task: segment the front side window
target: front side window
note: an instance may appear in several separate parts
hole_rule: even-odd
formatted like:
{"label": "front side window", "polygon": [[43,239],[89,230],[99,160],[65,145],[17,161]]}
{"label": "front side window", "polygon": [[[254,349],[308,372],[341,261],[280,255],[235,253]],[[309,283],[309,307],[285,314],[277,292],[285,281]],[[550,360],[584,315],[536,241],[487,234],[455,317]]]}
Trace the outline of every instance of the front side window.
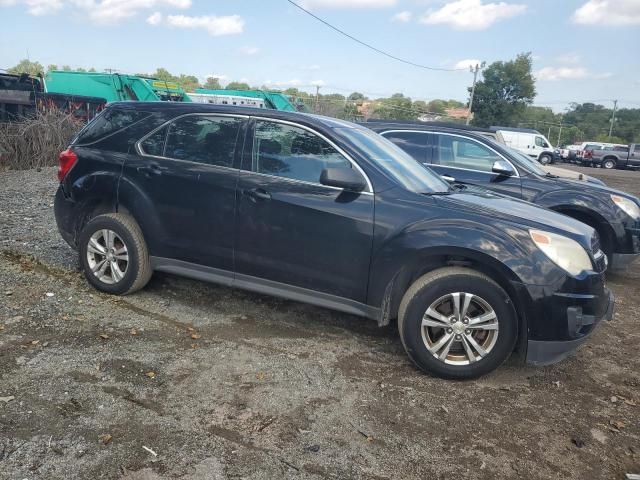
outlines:
{"label": "front side window", "polygon": [[164,156],[164,149],[167,130],[167,127],[163,127],[145,139],[140,145],[143,152],[148,155],[159,156]]}
{"label": "front side window", "polygon": [[427,151],[427,138],[428,134],[419,132],[384,132],[382,135],[399,147],[416,160],[421,163],[425,163],[427,160],[426,149]]}
{"label": "front side window", "polygon": [[439,165],[488,172],[492,172],[493,164],[497,161],[503,159],[499,155],[485,146],[473,140],[461,137],[457,137],[449,135],[439,134],[436,143],[437,149],[433,163]]}
{"label": "front side window", "polygon": [[169,125],[164,156],[169,158],[225,167],[232,167],[238,137],[243,120],[238,118],[194,115],[190,115],[178,119]]}
{"label": "front side window", "polygon": [[539,147],[545,147],[546,142],[545,142],[543,138],[539,136],[536,136],[535,139],[535,145]]}
{"label": "front side window", "polygon": [[253,149],[252,166],[254,172],[314,183],[320,183],[320,177],[323,169],[330,167],[340,167],[351,168],[350,162],[332,146],[320,137],[302,128],[268,121],[256,121]]}

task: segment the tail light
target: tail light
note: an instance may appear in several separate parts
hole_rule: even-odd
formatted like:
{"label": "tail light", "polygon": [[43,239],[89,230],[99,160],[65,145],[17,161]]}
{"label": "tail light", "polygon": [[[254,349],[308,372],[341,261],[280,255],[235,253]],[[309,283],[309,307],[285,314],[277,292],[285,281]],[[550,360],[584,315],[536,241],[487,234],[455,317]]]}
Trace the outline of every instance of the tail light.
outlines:
{"label": "tail light", "polygon": [[583,158],[592,158],[593,156],[593,151],[591,150],[585,150],[583,153]]}
{"label": "tail light", "polygon": [[60,182],[62,182],[69,171],[73,166],[76,162],[78,158],[76,154],[71,149],[67,149],[59,154],[59,165],[57,175]]}

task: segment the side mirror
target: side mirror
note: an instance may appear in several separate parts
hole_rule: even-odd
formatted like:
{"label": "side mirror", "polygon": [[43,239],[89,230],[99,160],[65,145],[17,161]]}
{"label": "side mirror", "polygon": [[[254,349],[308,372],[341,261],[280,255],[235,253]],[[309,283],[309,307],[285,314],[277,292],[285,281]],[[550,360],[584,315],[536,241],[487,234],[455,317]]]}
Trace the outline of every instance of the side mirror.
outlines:
{"label": "side mirror", "polygon": [[516,173],[513,166],[508,162],[504,160],[498,160],[494,162],[492,168],[492,172],[500,175],[507,176],[514,176]]}
{"label": "side mirror", "polygon": [[365,189],[366,184],[361,174],[352,168],[342,167],[328,167],[322,170],[320,178],[320,183],[323,185],[335,187],[350,191],[359,192]]}

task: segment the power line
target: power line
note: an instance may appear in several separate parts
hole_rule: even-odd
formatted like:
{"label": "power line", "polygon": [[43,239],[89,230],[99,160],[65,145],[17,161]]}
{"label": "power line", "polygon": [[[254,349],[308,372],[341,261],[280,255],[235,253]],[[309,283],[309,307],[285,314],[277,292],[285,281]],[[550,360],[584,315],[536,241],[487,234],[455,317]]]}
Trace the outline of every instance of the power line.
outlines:
{"label": "power line", "polygon": [[437,71],[460,71],[468,69],[466,68],[455,68],[453,69],[427,66],[403,59],[384,51],[361,40],[338,28],[304,8],[292,0],[286,0],[291,4],[330,28],[344,36],[372,50],[385,56],[400,62],[416,67],[428,70]]}

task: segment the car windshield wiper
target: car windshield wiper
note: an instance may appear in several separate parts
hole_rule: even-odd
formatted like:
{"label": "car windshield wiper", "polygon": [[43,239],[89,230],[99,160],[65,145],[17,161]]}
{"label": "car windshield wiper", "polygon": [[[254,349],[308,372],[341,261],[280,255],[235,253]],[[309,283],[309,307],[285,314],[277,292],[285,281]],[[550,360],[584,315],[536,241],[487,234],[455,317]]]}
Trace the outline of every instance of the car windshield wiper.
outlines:
{"label": "car windshield wiper", "polygon": [[458,190],[464,190],[468,188],[467,185],[459,183],[455,183],[451,185],[451,188]]}
{"label": "car windshield wiper", "polygon": [[561,178],[557,175],[551,174],[550,172],[546,172],[545,177],[550,178]]}

